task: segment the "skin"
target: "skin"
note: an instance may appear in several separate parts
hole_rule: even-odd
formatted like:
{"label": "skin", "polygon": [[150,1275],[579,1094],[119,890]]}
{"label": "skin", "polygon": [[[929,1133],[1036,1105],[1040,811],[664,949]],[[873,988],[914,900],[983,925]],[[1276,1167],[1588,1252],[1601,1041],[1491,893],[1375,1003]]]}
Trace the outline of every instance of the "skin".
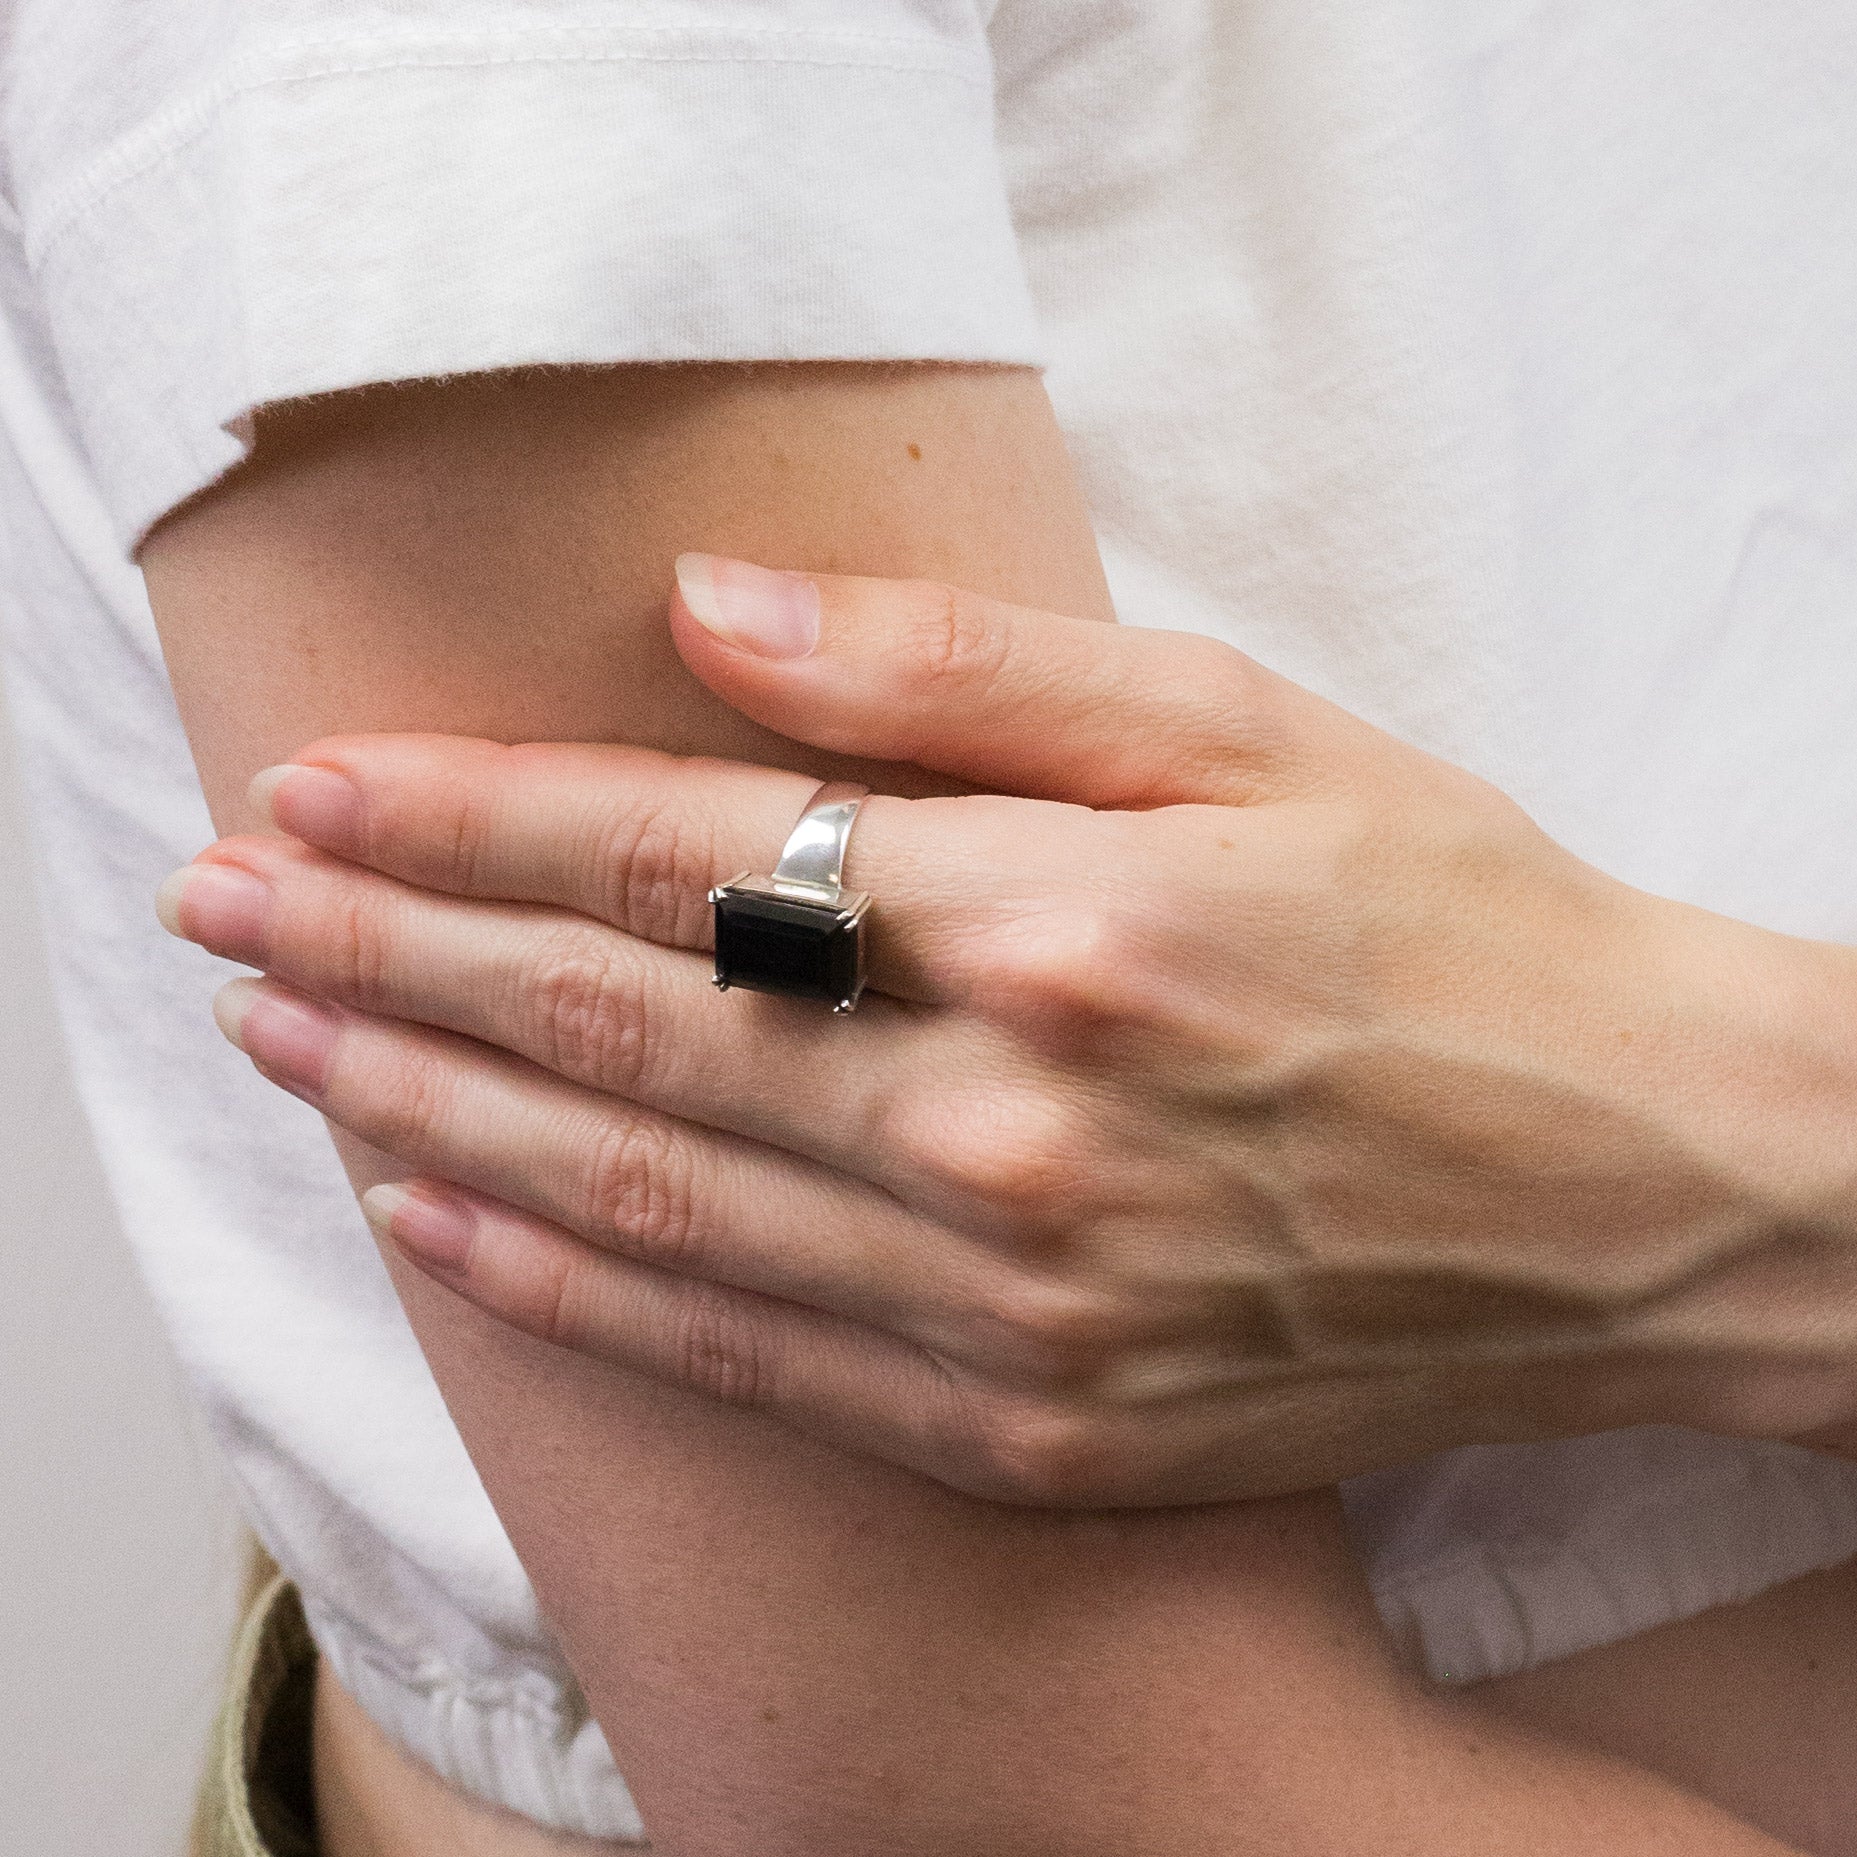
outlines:
{"label": "skin", "polygon": [[[393,1258],[397,1286],[462,1433],[663,1849],[678,1853],[1067,1852],[1591,1851],[1749,1853],[1785,1847],[1644,1768],[1440,1701],[1400,1669],[1373,1618],[1329,1495],[1118,1516],[1010,1510],[809,1441],[774,1419],[537,1342]],[[839,764],[754,728],[679,668],[661,621],[670,554],[691,544],[810,567],[934,577],[1077,613],[1105,610],[1085,524],[1042,393],[1029,377],[846,369],[561,376],[366,395],[264,421],[256,461],[151,537],[143,560],[182,710],[221,829],[253,826],[244,790],[255,771],[331,730],[431,729],[503,740],[631,741],[823,771]],[[335,1852],[457,1850],[341,1732],[339,1705],[322,1709],[322,1773],[349,1777]],[[358,1187],[406,1170],[353,1140],[343,1149]]]}
{"label": "skin", "polygon": [[[708,889],[764,857],[807,801],[805,777],[624,751],[381,738],[318,743],[262,784],[274,820],[332,857],[269,841],[226,841],[170,897],[213,949],[338,1006],[462,1033],[478,1046],[350,1023],[277,991],[241,989],[226,1009],[242,1047],[370,1140],[465,1189],[374,1201],[403,1243],[481,1307],[546,1340],[683,1380],[991,1499],[1087,1507],[1274,1495],[1446,1448],[1666,1422],[1797,1438],[1841,1420],[1852,1402],[1857,1219],[1846,1133],[1857,1098],[1857,952],[1768,933],[1634,891],[1565,854],[1492,788],[1326,706],[1208,639],[1103,629],[934,588],[806,578],[700,561],[685,566],[702,605],[723,585],[807,650],[786,659],[721,641],[675,601],[673,626],[693,665],[759,717],[838,750],[899,740],[940,772],[1093,802],[982,796],[867,801],[846,867],[851,887],[873,893],[870,1001],[854,1019],[707,987]],[[701,1355],[664,1343],[701,1329]]]}
{"label": "skin", "polygon": [[1471,1693],[1479,1707],[1574,1744],[1605,1748],[1691,1786],[1802,1849],[1842,1857],[1857,1847],[1857,1569],[1849,1564],[1807,1576],[1741,1604],[1721,1607],[1626,1640],[1480,1686]]}

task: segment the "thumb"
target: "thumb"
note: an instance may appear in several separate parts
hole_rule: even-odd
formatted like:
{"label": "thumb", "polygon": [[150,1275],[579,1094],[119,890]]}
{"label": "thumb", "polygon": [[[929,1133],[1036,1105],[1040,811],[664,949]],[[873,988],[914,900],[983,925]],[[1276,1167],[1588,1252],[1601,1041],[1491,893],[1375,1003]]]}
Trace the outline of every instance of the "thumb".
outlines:
{"label": "thumb", "polygon": [[1114,809],[1280,798],[1307,787],[1332,760],[1338,736],[1365,726],[1222,643],[1199,635],[1124,628],[1018,607],[934,583],[786,573],[709,555],[681,556],[671,611],[673,637],[691,671],[734,708],[781,734],[829,751],[921,766],[995,791]]}

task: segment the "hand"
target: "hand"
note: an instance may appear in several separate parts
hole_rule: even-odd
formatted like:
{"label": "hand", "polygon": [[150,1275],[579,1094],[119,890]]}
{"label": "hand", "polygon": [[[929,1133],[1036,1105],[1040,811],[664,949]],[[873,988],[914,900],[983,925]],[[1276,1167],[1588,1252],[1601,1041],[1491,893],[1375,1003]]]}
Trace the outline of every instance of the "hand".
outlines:
{"label": "hand", "polygon": [[873,893],[870,995],[854,1017],[708,986],[706,888],[771,860],[814,785],[794,774],[618,750],[381,737],[322,742],[260,784],[285,839],[226,840],[174,884],[169,924],[272,978],[231,988],[221,1019],[262,1070],[425,1178],[370,1195],[372,1213],[405,1253],[489,1312],[553,1341],[779,1413],[806,1429],[984,1495],[1050,1505],[1163,1503],[1284,1492],[1464,1442],[1522,1440],[1659,1420],[1777,1437],[1841,1422],[1853,1409],[1852,954],[1764,933],[1630,890],[1555,847],[1504,797],[1202,638],[1071,622],[928,586],[785,576],[696,561],[671,621],[692,671],[752,719],[824,749],[908,761],[1005,794],[866,802],[846,880]]}

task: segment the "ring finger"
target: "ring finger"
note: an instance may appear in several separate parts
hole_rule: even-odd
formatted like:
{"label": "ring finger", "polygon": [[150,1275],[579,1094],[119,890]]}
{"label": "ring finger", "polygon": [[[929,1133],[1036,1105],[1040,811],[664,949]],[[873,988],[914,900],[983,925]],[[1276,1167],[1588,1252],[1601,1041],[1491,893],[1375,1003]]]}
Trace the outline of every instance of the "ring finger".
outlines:
{"label": "ring finger", "polygon": [[979,1027],[877,996],[850,1019],[766,995],[714,992],[703,956],[637,939],[570,912],[433,895],[272,837],[229,841],[181,874],[163,902],[169,923],[216,954],[262,969],[302,991],[364,1012],[447,1029],[518,1054],[576,1084],[781,1147],[901,1187],[876,1138],[901,1081],[947,1065],[950,1045],[984,1036]]}
{"label": "ring finger", "polygon": [[[610,746],[544,744],[516,747],[439,737],[357,737],[312,747],[311,762],[266,771],[253,792],[282,830],[325,851],[427,889],[462,896],[542,903],[576,911],[664,945],[698,949],[711,945],[707,890],[748,870],[768,872],[817,783],[791,773]],[[867,801],[846,852],[845,883],[877,899],[866,926],[871,986],[919,1002],[946,1002],[966,994],[973,951],[984,932],[1121,867],[1095,840],[1116,828],[1082,808],[987,795],[910,801],[877,794]]]}
{"label": "ring finger", "polygon": [[781,1298],[853,1319],[994,1374],[1036,1373],[1036,1346],[1014,1333],[1008,1318],[1017,1279],[1005,1259],[916,1214],[884,1192],[789,1154],[581,1089],[516,1058],[447,1033],[334,1009],[267,981],[238,980],[223,989],[216,1011],[222,1027],[267,1077],[305,1099],[358,1138],[411,1166],[502,1200],[637,1263]]}

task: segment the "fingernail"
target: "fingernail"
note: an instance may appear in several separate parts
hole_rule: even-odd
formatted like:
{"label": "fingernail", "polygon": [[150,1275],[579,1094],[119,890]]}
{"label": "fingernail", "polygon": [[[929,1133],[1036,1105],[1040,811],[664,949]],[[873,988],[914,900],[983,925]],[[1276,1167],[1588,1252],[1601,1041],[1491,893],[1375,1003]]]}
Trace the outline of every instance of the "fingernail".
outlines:
{"label": "fingernail", "polygon": [[214,999],[214,1017],[224,1035],[277,1084],[314,1102],[323,1092],[340,1025],[337,1016],[326,1007],[298,995],[286,993],[261,981],[241,978],[228,983]]}
{"label": "fingernail", "polygon": [[386,1183],[370,1188],[360,1202],[371,1227],[421,1266],[454,1275],[462,1275],[468,1267],[476,1229],[475,1213],[454,1197],[438,1195],[426,1188],[399,1183]]}
{"label": "fingernail", "polygon": [[171,934],[196,942],[228,958],[255,962],[262,957],[264,934],[272,903],[271,889],[264,880],[244,868],[211,863],[186,866],[165,880],[156,896],[156,915]]}
{"label": "fingernail", "polygon": [[268,822],[287,833],[323,849],[344,852],[359,848],[362,832],[362,795],[354,781],[333,769],[300,764],[288,764],[266,768],[253,778],[247,793],[255,810]]}
{"label": "fingernail", "polygon": [[686,553],[676,561],[676,576],[682,600],[694,618],[731,645],[764,657],[786,660],[806,656],[816,647],[820,632],[820,598],[817,584],[806,576],[764,568],[726,558]]}

